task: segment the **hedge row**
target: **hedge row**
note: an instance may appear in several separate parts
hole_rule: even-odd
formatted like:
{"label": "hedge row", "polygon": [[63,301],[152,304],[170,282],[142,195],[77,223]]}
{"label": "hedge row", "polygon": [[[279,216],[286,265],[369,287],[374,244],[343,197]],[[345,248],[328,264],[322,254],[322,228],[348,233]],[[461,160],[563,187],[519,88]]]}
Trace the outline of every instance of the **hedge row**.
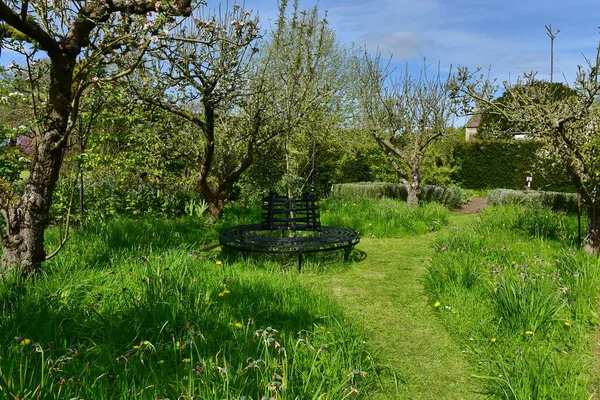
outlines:
{"label": "hedge row", "polygon": [[569,187],[556,185],[567,180],[564,171],[557,170],[548,162],[541,165],[537,160],[536,152],[540,149],[541,143],[535,141],[515,140],[493,140],[479,141],[475,140],[457,144],[454,149],[454,162],[459,167],[452,177],[458,186],[468,189],[492,189],[496,188],[519,189],[525,189],[528,175],[533,178],[531,186],[535,191],[541,189],[559,191],[574,191]]}
{"label": "hedge row", "polygon": [[[375,182],[360,182],[356,183],[333,184],[331,194],[335,196],[346,197],[369,198],[391,198],[403,200],[407,200],[407,189],[401,184],[397,183]],[[457,208],[462,205],[463,193],[459,188],[449,188],[430,185],[426,185],[421,188],[421,201],[438,203],[450,208]]]}
{"label": "hedge row", "polygon": [[490,205],[519,205],[533,207],[540,207],[549,208],[555,211],[562,211],[572,213],[577,213],[577,195],[574,193],[552,192],[546,191],[528,191],[504,189],[497,189],[489,192],[487,202]]}

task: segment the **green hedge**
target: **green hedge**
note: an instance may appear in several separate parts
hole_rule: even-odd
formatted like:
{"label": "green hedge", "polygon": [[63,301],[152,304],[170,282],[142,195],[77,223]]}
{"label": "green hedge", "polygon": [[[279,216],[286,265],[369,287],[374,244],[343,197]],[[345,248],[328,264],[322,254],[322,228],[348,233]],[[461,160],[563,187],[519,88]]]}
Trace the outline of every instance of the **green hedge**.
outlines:
{"label": "green hedge", "polygon": [[[332,195],[342,197],[373,198],[392,198],[406,201],[407,196],[407,192],[405,187],[401,184],[397,183],[375,182],[359,182],[355,183],[334,184],[332,187]],[[463,193],[459,188],[449,188],[430,185],[421,186],[421,201],[438,203],[450,208],[457,208],[462,205]]]}
{"label": "green hedge", "polygon": [[518,189],[524,189],[526,185],[526,179],[529,175],[533,178],[532,189],[536,190],[541,189],[559,191],[573,191],[571,187],[556,185],[567,180],[562,171],[557,170],[548,163],[541,167],[537,161],[536,153],[541,146],[541,142],[520,140],[493,140],[479,141],[478,140],[459,143],[454,149],[454,160],[459,167],[452,177],[458,186],[468,189],[493,189],[497,188]]}
{"label": "green hedge", "polygon": [[577,213],[577,195],[572,193],[537,191],[528,191],[504,189],[497,189],[489,192],[487,202],[490,205],[519,205],[533,207],[540,207],[549,208],[555,211],[563,211],[573,213]]}

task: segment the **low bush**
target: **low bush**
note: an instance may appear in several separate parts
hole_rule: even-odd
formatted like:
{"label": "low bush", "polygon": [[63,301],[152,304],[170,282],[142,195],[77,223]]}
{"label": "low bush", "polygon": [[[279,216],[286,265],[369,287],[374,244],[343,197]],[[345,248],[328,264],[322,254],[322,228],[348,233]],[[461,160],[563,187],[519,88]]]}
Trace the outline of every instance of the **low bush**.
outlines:
{"label": "low bush", "polygon": [[193,204],[197,205],[202,203],[203,199],[199,193],[165,184],[142,182],[133,185],[128,181],[124,181],[108,173],[84,179],[84,189],[83,216],[79,212],[79,188],[73,188],[71,179],[61,179],[55,191],[51,213],[51,221],[57,221],[65,216],[69,207],[72,192],[74,189],[74,202],[71,212],[71,221],[76,223],[89,224],[104,223],[113,218],[150,216],[158,218],[171,218],[185,215]]}
{"label": "low bush", "polygon": [[573,245],[576,224],[575,217],[539,208],[513,206],[489,207],[481,213],[480,222],[469,228],[451,234],[437,243],[435,253],[429,265],[425,286],[431,297],[431,303],[441,319],[457,340],[476,371],[476,375],[484,382],[490,398],[516,399],[589,399],[587,388],[594,375],[591,366],[591,339],[597,322],[596,310],[600,285],[600,263],[596,257],[586,254]]}
{"label": "low bush", "polygon": [[571,213],[577,213],[577,195],[574,193],[568,193],[545,191],[528,191],[505,189],[496,189],[489,192],[487,201],[488,205],[500,206],[503,205],[515,205],[531,207],[539,207],[548,208],[554,211],[563,211]]}
{"label": "low bush", "polygon": [[[397,199],[405,201],[407,197],[407,192],[404,185],[397,183],[375,182],[360,182],[356,183],[335,184],[332,188],[332,196],[355,198],[388,198]],[[422,187],[421,201],[426,202],[433,202],[441,204],[449,208],[457,208],[461,206],[463,196],[462,191],[458,188],[449,188],[430,185],[426,185]]]}

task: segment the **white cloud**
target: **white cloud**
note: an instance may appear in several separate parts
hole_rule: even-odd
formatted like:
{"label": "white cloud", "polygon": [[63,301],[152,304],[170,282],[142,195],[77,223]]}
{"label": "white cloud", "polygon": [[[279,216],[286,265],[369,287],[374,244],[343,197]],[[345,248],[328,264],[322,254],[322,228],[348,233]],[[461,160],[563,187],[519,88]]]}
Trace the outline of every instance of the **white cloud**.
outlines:
{"label": "white cloud", "polygon": [[404,61],[409,60],[420,54],[423,49],[423,44],[420,38],[410,32],[404,31],[400,31],[389,34],[383,35],[366,36],[363,43],[371,50],[377,49],[384,54],[387,52],[391,53],[393,61]]}

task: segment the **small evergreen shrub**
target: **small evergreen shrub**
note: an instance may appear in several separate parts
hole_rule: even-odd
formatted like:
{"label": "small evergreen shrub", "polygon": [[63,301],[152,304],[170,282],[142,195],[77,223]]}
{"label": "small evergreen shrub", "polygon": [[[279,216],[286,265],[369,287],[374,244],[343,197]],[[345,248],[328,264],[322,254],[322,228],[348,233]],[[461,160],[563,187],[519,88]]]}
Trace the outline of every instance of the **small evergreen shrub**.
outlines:
{"label": "small evergreen shrub", "polygon": [[497,189],[489,192],[487,202],[490,205],[500,206],[501,205],[517,205],[531,207],[538,207],[549,208],[555,211],[562,211],[572,213],[577,213],[577,195],[574,193],[548,192],[540,191],[528,191],[505,189]]}
{"label": "small evergreen shrub", "polygon": [[[332,188],[332,195],[340,197],[365,198],[391,198],[406,201],[407,197],[407,193],[406,189],[403,185],[398,183],[376,182],[360,182],[356,183],[335,184]],[[458,208],[462,203],[463,194],[460,188],[449,188],[430,185],[421,186],[421,201],[438,203],[450,208]]]}

